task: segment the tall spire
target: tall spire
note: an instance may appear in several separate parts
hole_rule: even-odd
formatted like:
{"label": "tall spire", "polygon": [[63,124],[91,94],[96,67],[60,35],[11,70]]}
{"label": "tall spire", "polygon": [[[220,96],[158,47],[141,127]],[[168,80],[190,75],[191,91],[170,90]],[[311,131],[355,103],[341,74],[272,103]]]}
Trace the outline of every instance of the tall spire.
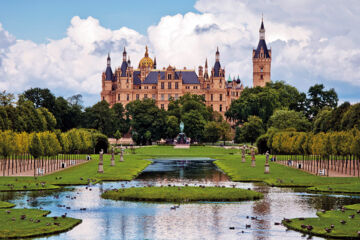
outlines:
{"label": "tall spire", "polygon": [[127,53],[124,45],[123,56],[123,61],[126,62],[126,59]]}
{"label": "tall spire", "polygon": [[263,20],[263,15],[262,18],[261,25],[259,31],[260,40],[265,40],[265,30]]}
{"label": "tall spire", "polygon": [[128,58],[127,64],[128,62],[128,67],[130,67],[131,63],[130,59],[130,55]]}
{"label": "tall spire", "polygon": [[208,68],[208,66],[207,59],[206,57],[205,66],[206,72]]}
{"label": "tall spire", "polygon": [[111,63],[110,53],[108,52],[107,62],[107,66],[110,67]]}
{"label": "tall spire", "polygon": [[156,65],[157,65],[156,61],[156,57],[154,57],[154,67],[152,68],[156,69]]}
{"label": "tall spire", "polygon": [[219,61],[220,53],[219,54],[219,49],[217,46],[216,57],[216,61]]}
{"label": "tall spire", "polygon": [[148,48],[146,44],[146,48],[145,57],[146,57],[150,56],[148,54]]}

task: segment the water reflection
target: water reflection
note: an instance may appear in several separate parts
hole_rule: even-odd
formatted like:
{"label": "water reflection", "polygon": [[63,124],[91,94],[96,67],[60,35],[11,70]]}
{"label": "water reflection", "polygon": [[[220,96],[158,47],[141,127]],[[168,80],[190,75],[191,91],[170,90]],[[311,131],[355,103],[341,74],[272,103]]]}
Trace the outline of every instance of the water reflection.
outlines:
{"label": "water reflection", "polygon": [[[60,215],[66,212],[69,216],[83,219],[83,223],[70,231],[65,233],[48,237],[48,239],[171,239],[294,239],[303,239],[301,234],[293,231],[288,231],[282,226],[274,225],[275,222],[280,222],[283,217],[314,217],[317,209],[329,209],[348,204],[359,202],[359,197],[342,196],[340,195],[328,196],[316,194],[305,194],[301,189],[271,188],[263,184],[243,183],[236,183],[232,182],[208,160],[198,159],[195,161],[184,160],[172,161],[155,160],[136,180],[129,182],[107,182],[93,186],[78,186],[60,191],[30,192],[13,192],[0,194],[0,199],[13,202],[19,207],[41,207],[52,211],[51,215]],[[106,189],[150,185],[190,185],[225,186],[230,187],[234,185],[241,188],[250,188],[264,193],[264,199],[257,201],[252,201],[233,203],[198,203],[184,204],[175,210],[170,210],[171,204],[142,203],[106,200],[100,198],[100,194]],[[80,208],[87,208],[81,212]],[[228,228],[234,226],[234,230]]]}

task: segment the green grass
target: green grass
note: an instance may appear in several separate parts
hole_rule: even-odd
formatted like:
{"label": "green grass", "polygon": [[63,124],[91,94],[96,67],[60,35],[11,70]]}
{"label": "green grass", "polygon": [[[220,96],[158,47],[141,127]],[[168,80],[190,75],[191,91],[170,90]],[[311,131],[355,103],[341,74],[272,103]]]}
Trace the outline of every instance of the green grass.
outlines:
{"label": "green grass", "polygon": [[[329,238],[351,239],[355,238],[359,238],[358,232],[360,229],[360,215],[355,211],[360,209],[360,204],[353,205],[345,206],[346,210],[335,210],[323,212],[317,212],[318,218],[307,218],[303,219],[299,218],[291,219],[288,221],[283,220],[283,224],[290,229],[313,235]],[[312,230],[308,230],[301,225],[305,226],[310,225],[314,228]],[[340,223],[343,220],[347,222],[344,224]],[[328,233],[325,228],[331,229]],[[351,215],[354,215],[354,218],[350,218]],[[335,227],[331,228],[331,225]]]}
{"label": "green grass", "polygon": [[98,167],[98,161],[99,155],[93,155],[91,161],[48,175],[34,178],[35,177],[0,177],[0,191],[18,191],[41,190],[48,190],[57,189],[61,186],[72,185],[84,185],[90,182],[95,183],[102,181],[111,181],[130,180],[137,176],[145,167],[151,163],[149,160],[143,160],[143,157],[134,155],[124,155],[125,162],[119,162],[119,156],[116,155],[115,166],[110,166],[111,155],[104,155],[104,173],[101,174],[97,173]]}
{"label": "green grass", "polygon": [[209,187],[201,188],[203,187],[143,187],[139,188],[131,188],[115,190],[109,190],[102,194],[103,198],[115,200],[143,201],[160,202],[182,202],[205,201],[239,201],[259,199],[264,196],[260,193],[249,190],[233,188]]}
{"label": "green grass", "polygon": [[360,181],[356,178],[346,177],[332,177],[316,176],[309,173],[272,162],[270,162],[270,174],[264,174],[265,156],[261,155],[256,156],[256,167],[251,167],[251,161],[248,155],[246,159],[246,163],[241,163],[241,157],[237,155],[232,155],[215,161],[215,164],[227,174],[234,181],[257,181],[264,182],[270,186],[289,187],[311,187],[317,185],[326,185],[351,183],[352,184]]}
{"label": "green grass", "polygon": [[15,206],[15,204],[7,202],[1,201],[0,202],[0,209],[7,208],[11,208]]}
{"label": "green grass", "polygon": [[347,184],[341,184],[321,185],[317,185],[308,188],[309,191],[322,192],[336,193],[340,193],[359,194],[360,192],[360,183],[358,179],[357,180],[357,181],[353,183]]}
{"label": "green grass", "polygon": [[[20,238],[42,236],[63,232],[68,230],[72,228],[81,223],[81,220],[67,217],[59,217],[55,219],[52,217],[45,217],[51,212],[42,210],[34,209],[13,209],[9,210],[0,210],[0,238]],[[26,218],[22,220],[21,218],[22,214],[26,216]],[[57,223],[58,225],[53,224]]]}

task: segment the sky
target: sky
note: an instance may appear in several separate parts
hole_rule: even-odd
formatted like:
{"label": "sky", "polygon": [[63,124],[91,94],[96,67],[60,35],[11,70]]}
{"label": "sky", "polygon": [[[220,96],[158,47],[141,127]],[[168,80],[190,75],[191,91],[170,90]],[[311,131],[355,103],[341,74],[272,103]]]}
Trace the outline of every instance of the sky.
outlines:
{"label": "sky", "polygon": [[225,68],[226,76],[239,76],[246,87],[252,87],[252,49],[257,46],[262,13],[264,18],[267,46],[272,49],[272,68],[271,77],[273,81],[282,80],[304,92],[311,86],[318,83],[324,84],[326,89],[335,88],[341,102],[348,101],[354,103],[360,101],[360,33],[358,29],[360,22],[360,5],[357,0],[265,0],[186,0],[172,1],[162,0],[104,1],[14,0],[0,2],[0,90],[18,94],[32,87],[48,88],[57,96],[69,97],[76,94],[83,94],[84,106],[89,106],[100,100],[101,76],[106,67],[106,58],[109,51],[112,59],[112,68],[120,67],[122,59],[122,51],[125,46],[135,68],[144,54],[146,45],[148,45],[150,57],[156,56],[158,69],[170,65],[180,68],[196,69],[208,59],[210,67],[214,64],[216,47],[219,47],[221,65]]}

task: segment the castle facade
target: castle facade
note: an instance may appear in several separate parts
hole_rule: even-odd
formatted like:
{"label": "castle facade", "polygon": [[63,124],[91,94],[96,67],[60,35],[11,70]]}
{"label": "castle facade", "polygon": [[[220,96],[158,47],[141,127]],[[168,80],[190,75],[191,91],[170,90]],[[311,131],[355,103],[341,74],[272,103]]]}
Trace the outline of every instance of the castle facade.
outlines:
{"label": "castle facade", "polygon": [[[111,59],[108,55],[106,71],[102,73],[102,83],[101,100],[107,101],[111,106],[116,103],[122,103],[124,106],[131,101],[149,98],[154,99],[159,108],[167,109],[169,103],[171,98],[176,99],[187,93],[201,95],[204,97],[206,105],[211,107],[223,115],[228,109],[232,101],[240,97],[244,87],[239,77],[226,80],[225,76],[225,72],[220,63],[220,53],[218,48],[215,54],[215,62],[209,71],[207,59],[204,66],[199,66],[197,72],[193,69],[177,69],[169,65],[167,68],[157,69],[156,60],[149,57],[148,48],[146,48],[144,56],[140,61],[137,68],[133,68],[124,47],[123,60],[121,66],[112,71],[111,64]],[[257,49],[253,51],[253,86],[265,86],[266,82],[270,82],[271,50],[267,49],[265,41],[265,29],[262,21],[260,31],[260,40]]]}

